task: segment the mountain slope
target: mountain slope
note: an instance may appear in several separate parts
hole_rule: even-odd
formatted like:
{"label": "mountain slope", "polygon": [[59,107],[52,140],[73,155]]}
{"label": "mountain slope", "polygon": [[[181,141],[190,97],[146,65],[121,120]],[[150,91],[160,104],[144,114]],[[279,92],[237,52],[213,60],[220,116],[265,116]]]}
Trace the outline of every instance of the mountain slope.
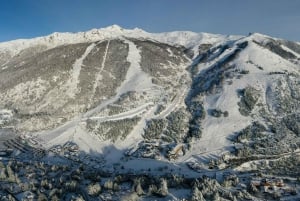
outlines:
{"label": "mountain slope", "polygon": [[[55,33],[44,37],[0,43],[0,153],[9,152],[13,160],[4,156],[4,164],[8,166],[1,173],[1,179],[8,177],[12,183],[19,177],[24,182],[22,174],[8,175],[13,171],[26,172],[41,166],[41,183],[46,186],[45,179],[66,191],[63,196],[76,197],[71,184],[78,183],[77,188],[86,200],[129,200],[138,197],[142,200],[178,200],[182,199],[201,200],[270,200],[282,195],[288,200],[298,199],[296,180],[299,176],[300,128],[300,44],[256,33],[246,36],[226,36],[203,33],[177,32],[154,34],[138,29],[128,30],[115,26],[78,33]],[[48,187],[42,191],[49,196],[55,191]],[[95,187],[99,190],[100,184],[103,189],[98,197],[93,192]]]}
{"label": "mountain slope", "polygon": [[[262,171],[270,171],[265,167],[259,167],[257,160],[263,159],[271,161],[290,154],[299,152],[300,142],[300,113],[300,47],[298,43],[274,38],[256,33],[248,36],[226,36],[203,33],[179,32],[152,34],[139,29],[127,30],[115,25],[102,29],[75,34],[69,33],[55,33],[48,36],[34,39],[13,41],[0,44],[0,124],[3,129],[11,129],[18,133],[36,137],[38,142],[47,150],[69,142],[77,143],[82,151],[90,153],[100,153],[110,164],[126,158],[122,163],[126,170],[133,167],[137,170],[143,168],[147,163],[168,164],[171,159],[182,168],[186,162],[191,169],[208,171],[229,168],[240,171],[248,171],[250,167]],[[137,160],[145,163],[137,165]],[[290,171],[283,174],[294,175]],[[193,176],[194,172],[185,174]]]}

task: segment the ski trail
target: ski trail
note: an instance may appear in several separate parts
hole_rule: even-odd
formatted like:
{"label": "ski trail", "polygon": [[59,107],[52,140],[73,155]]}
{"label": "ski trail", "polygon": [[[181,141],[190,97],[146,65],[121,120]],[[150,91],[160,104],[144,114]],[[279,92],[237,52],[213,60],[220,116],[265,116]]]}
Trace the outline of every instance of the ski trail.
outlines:
{"label": "ski trail", "polygon": [[71,72],[71,78],[67,81],[66,86],[66,93],[69,97],[74,98],[75,98],[75,95],[78,90],[79,78],[80,73],[82,65],[83,65],[83,60],[85,59],[95,46],[95,43],[92,43],[92,44],[88,46],[84,54],[78,59],[77,59],[73,65],[73,68]]}
{"label": "ski trail", "polygon": [[141,60],[141,56],[140,51],[133,42],[127,39],[123,39],[125,40],[123,41],[129,45],[127,60],[130,64],[130,66],[126,74],[126,77],[124,81],[118,89],[118,94],[127,93],[125,92],[132,91],[143,91],[147,88],[151,88],[153,85],[150,76],[147,75],[141,68],[140,64]]}
{"label": "ski trail", "polygon": [[110,40],[108,40],[107,43],[104,54],[103,59],[101,65],[101,67],[99,71],[96,75],[95,81],[93,87],[92,94],[93,98],[92,98],[88,108],[90,107],[90,105],[94,98],[98,84],[101,80],[102,78],[102,74],[101,74],[103,71],[105,66],[106,58],[107,60],[107,55],[110,43]]}

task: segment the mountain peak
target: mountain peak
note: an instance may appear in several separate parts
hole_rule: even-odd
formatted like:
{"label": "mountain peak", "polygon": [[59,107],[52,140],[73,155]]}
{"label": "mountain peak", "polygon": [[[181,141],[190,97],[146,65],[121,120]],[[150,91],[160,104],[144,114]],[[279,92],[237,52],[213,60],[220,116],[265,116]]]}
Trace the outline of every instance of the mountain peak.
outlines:
{"label": "mountain peak", "polygon": [[104,28],[100,28],[100,30],[115,31],[119,32],[124,30],[121,26],[114,24],[109,26],[108,26]]}
{"label": "mountain peak", "polygon": [[116,24],[112,24],[114,25],[111,25],[105,28],[116,29],[124,29],[122,27]]}

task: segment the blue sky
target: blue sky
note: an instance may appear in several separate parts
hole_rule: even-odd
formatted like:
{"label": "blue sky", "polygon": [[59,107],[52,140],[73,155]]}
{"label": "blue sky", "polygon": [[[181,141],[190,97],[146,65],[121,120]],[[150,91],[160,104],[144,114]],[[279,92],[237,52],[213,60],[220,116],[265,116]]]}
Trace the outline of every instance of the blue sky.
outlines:
{"label": "blue sky", "polygon": [[133,28],[138,27],[150,32],[162,32],[178,30],[188,30],[198,32],[204,32],[226,34],[240,34],[245,35],[251,32],[258,32],[287,39],[300,41],[300,0],[0,0],[0,41],[5,41],[20,38],[30,38],[38,36],[48,35],[53,32],[75,32],[104,27],[114,24],[118,24],[124,28]]}

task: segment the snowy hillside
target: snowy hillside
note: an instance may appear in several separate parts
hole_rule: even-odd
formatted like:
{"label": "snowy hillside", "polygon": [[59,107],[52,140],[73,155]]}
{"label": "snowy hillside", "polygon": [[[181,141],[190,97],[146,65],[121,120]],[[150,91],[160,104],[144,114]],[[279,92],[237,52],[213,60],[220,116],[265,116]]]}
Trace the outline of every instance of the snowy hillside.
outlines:
{"label": "snowy hillside", "polygon": [[[192,179],[200,174],[227,173],[255,170],[265,173],[271,170],[277,175],[280,168],[273,168],[274,161],[286,159],[292,154],[299,156],[300,146],[300,45],[295,42],[283,40],[256,33],[246,36],[227,36],[204,33],[182,32],[158,33],[148,33],[140,29],[128,30],[115,25],[110,27],[77,33],[55,33],[44,37],[0,43],[0,123],[0,130],[9,131],[35,141],[40,148],[52,154],[84,161],[79,155],[69,156],[59,150],[73,142],[81,153],[101,156],[103,160],[102,168],[108,168],[113,164],[120,163],[113,171],[124,173],[130,170],[142,174],[149,165],[153,169],[165,166],[173,169],[174,173],[181,173]],[[297,176],[300,172],[285,171],[282,175]],[[165,195],[160,190],[158,195],[172,197],[171,192]],[[258,161],[268,164],[267,167],[258,165]],[[204,197],[210,197],[209,193],[202,191]],[[160,181],[161,186],[165,185],[164,181]],[[152,172],[157,175],[162,173]]]}

